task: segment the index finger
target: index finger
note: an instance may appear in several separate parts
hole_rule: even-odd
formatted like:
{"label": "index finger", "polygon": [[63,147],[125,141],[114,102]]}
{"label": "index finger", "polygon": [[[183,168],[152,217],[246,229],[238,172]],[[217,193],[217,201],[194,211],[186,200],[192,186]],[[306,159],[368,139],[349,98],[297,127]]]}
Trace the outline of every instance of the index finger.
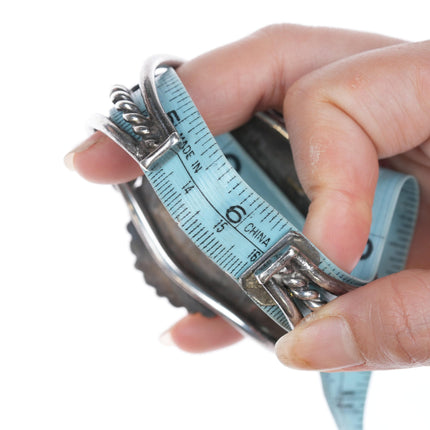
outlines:
{"label": "index finger", "polygon": [[[399,43],[399,40],[371,34],[366,34],[343,30],[323,28],[311,28],[289,25],[278,25],[263,29],[244,39],[227,46],[219,48],[184,64],[178,69],[178,73],[212,133],[216,135],[232,129],[242,124],[251,117],[254,112],[271,108],[281,110],[285,95],[289,87],[302,76],[324,65],[359,52]],[[96,133],[85,142],[66,156],[66,163],[89,181],[103,183],[117,183],[129,181],[142,174],[138,165],[115,144],[101,133]]]}

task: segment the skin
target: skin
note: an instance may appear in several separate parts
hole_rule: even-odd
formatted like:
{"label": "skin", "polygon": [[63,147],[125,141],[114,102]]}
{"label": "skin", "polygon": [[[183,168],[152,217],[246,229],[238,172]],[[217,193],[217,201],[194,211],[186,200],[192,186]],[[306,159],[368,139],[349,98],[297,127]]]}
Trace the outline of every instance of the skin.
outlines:
{"label": "skin", "polygon": [[[244,39],[206,54],[182,65],[178,73],[214,135],[242,125],[256,111],[273,108],[284,112],[299,177],[312,202],[303,232],[339,267],[351,271],[365,248],[371,220],[371,210],[379,163],[416,176],[421,186],[421,203],[417,226],[407,267],[403,272],[380,279],[335,300],[305,319],[293,332],[280,339],[275,350],[282,363],[295,368],[332,371],[385,369],[427,365],[430,361],[430,155],[430,42],[409,43],[386,37],[342,30],[281,25],[263,29]],[[97,133],[66,157],[68,163],[83,177],[93,182],[112,183],[128,181],[141,174],[140,168],[115,144],[102,134]],[[199,315],[185,317],[169,330],[171,338],[178,347],[191,352],[207,351],[232,344],[242,336],[220,319],[207,320]]]}

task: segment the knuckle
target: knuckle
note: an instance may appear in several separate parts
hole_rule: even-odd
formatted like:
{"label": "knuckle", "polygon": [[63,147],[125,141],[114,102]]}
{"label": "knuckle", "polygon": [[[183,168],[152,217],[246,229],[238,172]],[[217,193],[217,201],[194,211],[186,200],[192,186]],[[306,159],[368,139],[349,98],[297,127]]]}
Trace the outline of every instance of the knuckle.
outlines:
{"label": "knuckle", "polygon": [[288,90],[287,97],[292,99],[299,100],[318,99],[323,95],[321,91],[321,87],[318,81],[315,77],[316,72],[305,75],[295,82]]}
{"label": "knuckle", "polygon": [[309,78],[309,76],[304,76],[289,87],[286,93],[283,104],[284,114],[287,119],[298,114],[303,115],[310,110],[321,104],[319,95],[320,91],[319,87],[314,80]]}
{"label": "knuckle", "polygon": [[284,108],[286,112],[293,112],[298,110],[296,109],[305,110],[310,109],[314,112],[321,112],[324,106],[329,106],[333,104],[332,84],[327,80],[323,70],[315,70],[304,75],[296,81],[289,87],[284,100]]}

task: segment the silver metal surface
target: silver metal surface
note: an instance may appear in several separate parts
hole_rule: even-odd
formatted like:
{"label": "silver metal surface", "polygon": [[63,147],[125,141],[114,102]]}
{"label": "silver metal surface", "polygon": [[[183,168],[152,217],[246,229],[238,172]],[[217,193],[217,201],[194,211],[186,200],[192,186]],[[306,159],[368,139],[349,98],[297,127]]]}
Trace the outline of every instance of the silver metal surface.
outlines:
{"label": "silver metal surface", "polygon": [[165,154],[173,146],[179,143],[180,139],[176,130],[168,116],[161,105],[157,92],[155,80],[157,69],[163,66],[177,67],[181,64],[180,60],[158,56],[149,58],[143,65],[141,73],[141,80],[139,85],[147,113],[146,115],[141,112],[137,105],[133,100],[131,91],[123,86],[115,86],[111,92],[111,99],[116,110],[121,112],[123,120],[131,126],[133,131],[139,137],[135,139],[129,136],[125,144],[120,141],[115,141],[121,146],[139,163],[143,170],[150,170],[154,167],[154,163]]}
{"label": "silver metal surface", "polygon": [[273,299],[274,303],[278,305],[282,311],[288,323],[287,331],[291,331],[300,321],[303,317],[302,313],[292,299],[291,293],[285,288],[280,284],[273,279],[269,279],[264,285],[265,289]]}
{"label": "silver metal surface", "polygon": [[299,233],[291,231],[282,239],[265,255],[250,268],[241,278],[241,285],[248,294],[261,305],[266,306],[278,305],[282,311],[291,329],[309,312],[320,307],[337,296],[352,290],[354,287],[328,275],[319,268],[319,255],[307,239]]}

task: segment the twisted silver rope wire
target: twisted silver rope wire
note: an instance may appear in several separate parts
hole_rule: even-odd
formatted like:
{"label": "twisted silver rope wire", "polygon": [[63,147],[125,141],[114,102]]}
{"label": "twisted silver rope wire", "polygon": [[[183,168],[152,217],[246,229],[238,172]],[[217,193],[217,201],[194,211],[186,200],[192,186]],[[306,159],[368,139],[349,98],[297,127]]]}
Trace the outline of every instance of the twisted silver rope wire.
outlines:
{"label": "twisted silver rope wire", "polygon": [[133,132],[137,135],[142,137],[148,147],[152,147],[157,146],[155,137],[151,129],[152,121],[143,115],[137,105],[132,99],[130,90],[124,86],[120,85],[117,85],[112,88],[110,95],[111,100],[117,110],[122,113],[123,119],[131,125]]}
{"label": "twisted silver rope wire", "polygon": [[321,293],[314,289],[309,287],[309,280],[304,276],[297,272],[288,270],[286,268],[278,273],[280,274],[276,276],[276,281],[288,289],[296,299],[301,300],[311,311],[320,307],[328,302],[322,297]]}

